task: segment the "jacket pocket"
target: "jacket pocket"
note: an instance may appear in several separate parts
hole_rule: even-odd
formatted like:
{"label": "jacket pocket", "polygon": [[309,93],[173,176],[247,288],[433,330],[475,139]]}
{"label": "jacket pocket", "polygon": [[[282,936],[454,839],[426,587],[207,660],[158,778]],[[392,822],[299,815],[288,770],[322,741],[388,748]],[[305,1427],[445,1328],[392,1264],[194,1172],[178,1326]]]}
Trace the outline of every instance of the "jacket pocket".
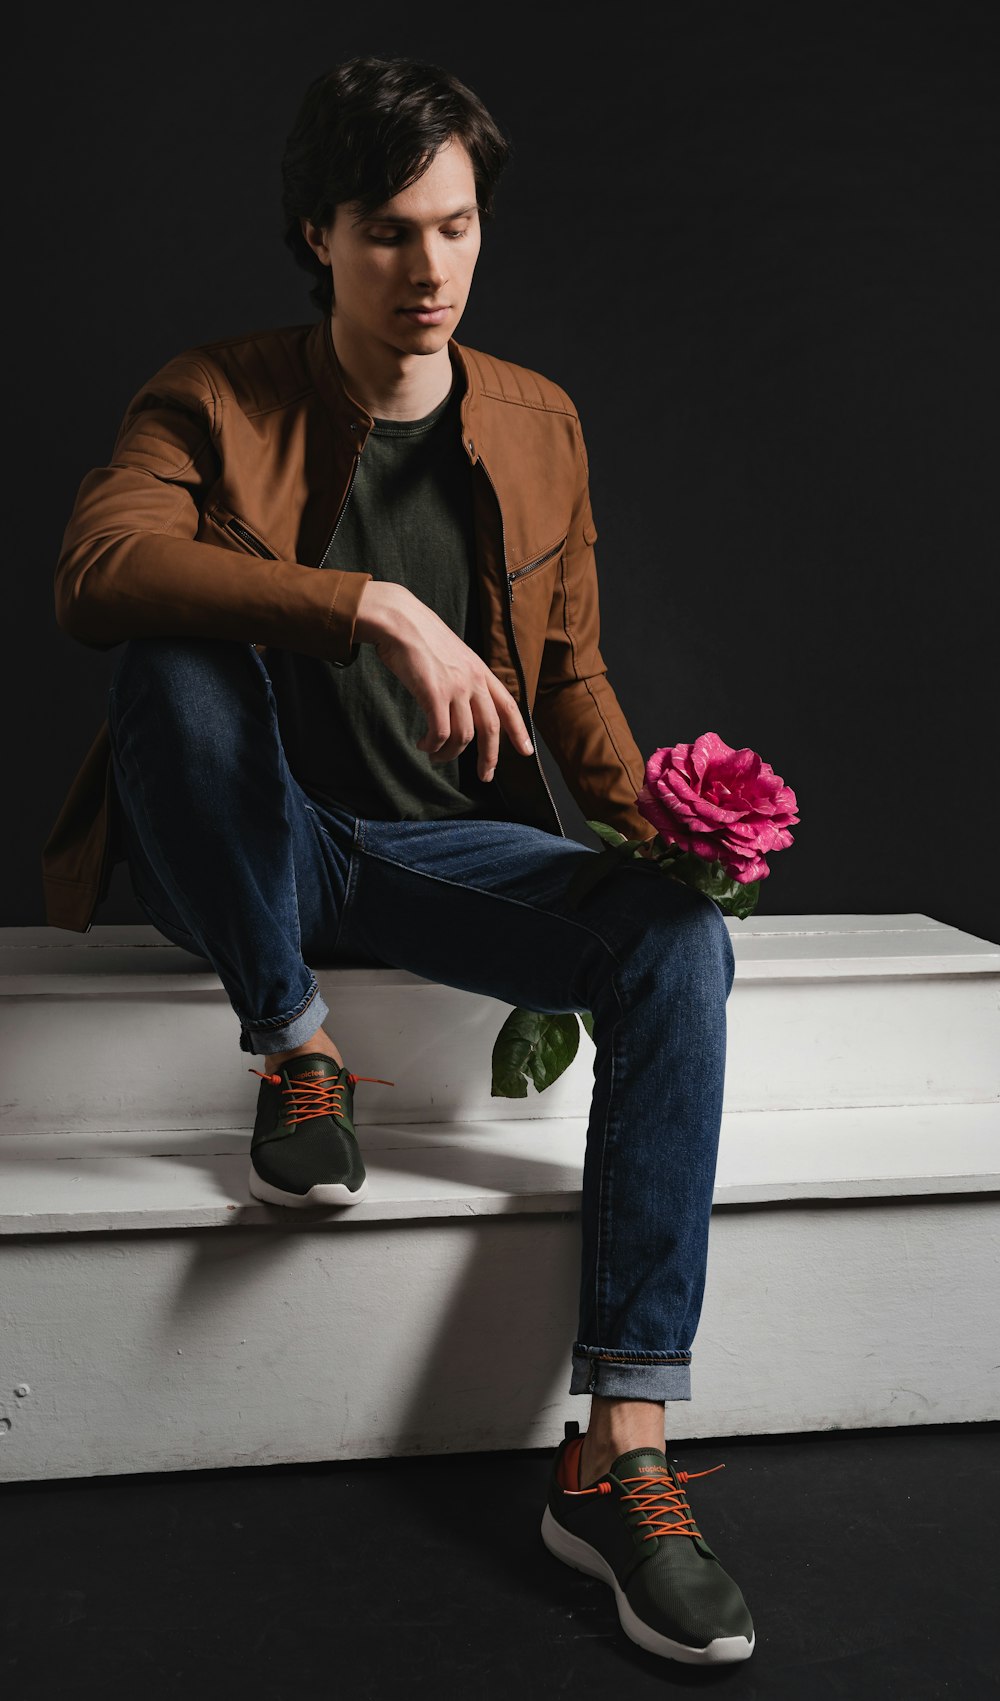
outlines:
{"label": "jacket pocket", "polygon": [[[204,517],[231,542],[251,553],[267,559],[278,559],[277,554],[238,516],[224,509],[217,507],[206,512]],[[267,647],[265,643],[252,643],[258,655],[263,655]]]}
{"label": "jacket pocket", "polygon": [[563,538],[558,543],[530,562],[515,570],[507,572],[509,594],[512,600],[515,585],[548,564],[564,550],[567,538]]}
{"label": "jacket pocket", "polygon": [[239,516],[218,507],[206,512],[205,518],[209,521],[230,540],[252,553],[267,559],[278,559],[277,553],[269,547],[259,535]]}

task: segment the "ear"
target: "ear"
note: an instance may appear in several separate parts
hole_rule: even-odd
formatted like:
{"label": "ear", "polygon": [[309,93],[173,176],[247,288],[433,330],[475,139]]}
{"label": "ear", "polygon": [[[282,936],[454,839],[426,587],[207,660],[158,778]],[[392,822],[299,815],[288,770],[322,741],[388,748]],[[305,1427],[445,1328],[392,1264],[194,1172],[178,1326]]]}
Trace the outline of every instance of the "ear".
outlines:
{"label": "ear", "polygon": [[323,229],[303,215],[300,219],[300,225],[304,239],[319,261],[325,265],[331,265],[331,258],[326,245],[326,241]]}

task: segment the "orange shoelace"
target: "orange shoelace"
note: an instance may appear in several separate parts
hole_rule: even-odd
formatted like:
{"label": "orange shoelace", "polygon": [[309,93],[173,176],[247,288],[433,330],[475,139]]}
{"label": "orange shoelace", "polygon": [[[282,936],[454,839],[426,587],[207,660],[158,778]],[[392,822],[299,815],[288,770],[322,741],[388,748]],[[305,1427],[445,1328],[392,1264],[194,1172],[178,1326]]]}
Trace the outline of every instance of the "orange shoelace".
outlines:
{"label": "orange shoelace", "polygon": [[[295,1076],[282,1090],[290,1102],[284,1117],[290,1126],[321,1115],[340,1116],[343,1108],[342,1095],[345,1083],[343,1078],[335,1079],[329,1076]],[[348,1072],[346,1078],[352,1090],[358,1081],[369,1081],[392,1085],[396,1083],[381,1078],[365,1077]],[[251,1067],[248,1071],[277,1086],[282,1086],[282,1076],[259,1071]]]}
{"label": "orange shoelace", "polygon": [[[634,1476],[620,1479],[624,1484],[631,1481],[644,1484],[643,1489],[624,1493],[622,1499],[634,1502],[636,1509],[651,1515],[638,1520],[639,1524],[650,1524],[644,1540],[655,1536],[676,1535],[701,1536],[688,1503],[682,1489],[676,1486],[667,1473],[657,1474],[645,1473],[641,1476]],[[569,1494],[610,1494],[614,1486],[610,1482],[602,1481],[592,1487],[578,1490],[563,1490]],[[682,1483],[726,1467],[721,1464],[706,1471],[691,1473],[683,1471],[676,1471],[677,1482]]]}

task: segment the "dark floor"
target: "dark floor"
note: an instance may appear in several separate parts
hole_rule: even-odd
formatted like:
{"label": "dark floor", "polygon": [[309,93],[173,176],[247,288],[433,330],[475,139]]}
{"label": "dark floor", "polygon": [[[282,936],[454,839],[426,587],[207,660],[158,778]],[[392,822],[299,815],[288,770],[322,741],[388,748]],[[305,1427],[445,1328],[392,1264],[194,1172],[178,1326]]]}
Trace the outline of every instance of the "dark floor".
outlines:
{"label": "dark floor", "polygon": [[670,1455],[691,1472],[725,1461],[726,1470],[688,1484],[688,1498],[704,1535],[743,1590],[756,1622],[757,1647],[749,1662],[710,1673],[645,1654],[620,1631],[612,1591],[552,1558],[538,1535],[553,1450],[82,1479],[0,1486],[3,1574],[0,1598],[0,1692],[6,1701],[55,1701],[62,1697],[266,1701],[413,1701],[420,1697],[482,1701],[650,1697],[666,1688],[718,1690],[730,1701],[929,1701],[937,1697],[976,1701],[1000,1694],[1000,1424],[872,1430],[670,1445]]}

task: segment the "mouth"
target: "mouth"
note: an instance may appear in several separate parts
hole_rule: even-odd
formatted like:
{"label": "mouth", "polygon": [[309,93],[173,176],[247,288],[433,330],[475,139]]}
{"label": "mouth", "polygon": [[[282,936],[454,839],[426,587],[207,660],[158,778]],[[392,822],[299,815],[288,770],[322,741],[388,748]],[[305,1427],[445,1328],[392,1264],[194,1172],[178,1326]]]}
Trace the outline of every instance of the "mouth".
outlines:
{"label": "mouth", "polygon": [[414,322],[423,325],[436,325],[442,323],[451,309],[447,305],[425,307],[401,308],[399,311]]}

